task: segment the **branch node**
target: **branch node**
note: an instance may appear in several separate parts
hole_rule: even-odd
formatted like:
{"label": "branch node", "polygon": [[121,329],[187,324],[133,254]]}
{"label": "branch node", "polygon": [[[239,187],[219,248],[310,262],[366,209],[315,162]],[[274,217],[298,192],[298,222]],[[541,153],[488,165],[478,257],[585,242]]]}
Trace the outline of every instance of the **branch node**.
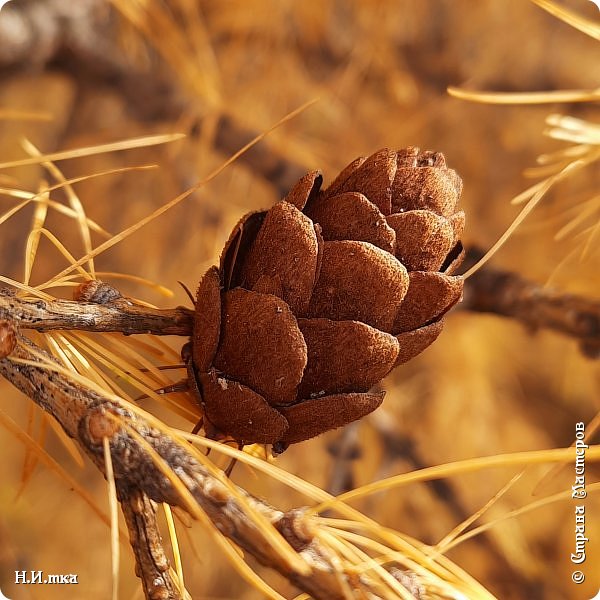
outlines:
{"label": "branch node", "polygon": [[16,325],[13,321],[5,319],[0,319],[0,359],[5,358],[13,352],[17,342],[17,329]]}

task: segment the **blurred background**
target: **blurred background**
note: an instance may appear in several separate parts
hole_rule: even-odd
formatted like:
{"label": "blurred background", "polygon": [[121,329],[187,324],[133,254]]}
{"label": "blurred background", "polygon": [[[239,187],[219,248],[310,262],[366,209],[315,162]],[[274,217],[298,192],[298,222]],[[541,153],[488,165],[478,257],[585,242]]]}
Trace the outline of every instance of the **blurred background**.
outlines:
{"label": "blurred background", "polygon": [[[123,230],[205,177],[247,142],[308,101],[317,100],[185,201],[98,258],[97,269],[135,274],[171,288],[176,296],[166,299],[147,287],[118,281],[121,291],[161,306],[190,305],[179,280],[193,290],[206,268],[215,263],[233,225],[243,213],[273,205],[305,170],[320,168],[327,182],[352,159],[384,147],[417,146],[442,152],[464,180],[462,206],[467,213],[466,246],[491,247],[520,210],[509,201],[537,180],[523,176],[540,154],[558,151],[567,144],[543,136],[546,116],[557,112],[598,123],[598,102],[533,105],[479,104],[449,96],[447,86],[504,92],[594,89],[600,80],[600,43],[525,0],[380,0],[376,1],[200,0],[12,0],[0,11],[0,164],[25,157],[24,137],[46,153],[160,133],[185,132],[186,138],[169,144],[67,160],[58,164],[68,179],[132,165],[156,164],[160,168],[98,177],[74,185],[89,217],[113,234]],[[530,331],[513,320],[458,310],[449,315],[443,335],[433,346],[382,383],[387,392],[384,407],[361,423],[291,448],[276,463],[333,494],[401,472],[473,457],[567,446],[574,442],[576,422],[590,423],[600,408],[598,362],[584,356],[574,341],[549,331]],[[22,490],[25,449],[12,434],[0,427],[0,588],[11,598],[108,598],[111,584],[109,530],[60,479],[40,465]],[[574,505],[570,498],[505,521],[450,550],[447,555],[501,599],[588,599],[600,586],[600,505],[592,493],[586,502],[589,544],[584,585],[573,585]],[[556,186],[492,260],[492,264],[570,293],[598,297],[600,264],[597,243],[588,243],[598,221],[598,162]],[[498,468],[396,489],[355,503],[358,508],[382,524],[433,545],[489,501],[518,471],[514,468]],[[185,581],[194,598],[251,599],[261,597],[235,574],[198,525],[183,530]],[[572,486],[572,465],[550,473],[551,466],[531,466],[483,518],[485,522]],[[32,209],[29,205],[0,223],[0,275],[21,280]],[[284,510],[307,501],[275,483],[238,466],[233,480]],[[77,467],[50,430],[44,443],[54,457],[106,507],[105,483],[91,466]],[[79,574],[79,586],[57,588],[11,585],[15,569]],[[30,402],[1,381],[1,409],[24,428],[40,427]],[[40,166],[0,169],[0,188],[18,187],[35,193],[49,174]],[[68,264],[48,241],[42,238],[31,282],[42,282]],[[76,258],[84,253],[74,221],[53,212],[46,223]],[[123,550],[121,598],[141,598],[128,549]],[[559,4],[598,24],[600,11],[590,0],[569,0]],[[272,573],[263,575],[290,599],[298,592]],[[14,197],[0,194],[3,214],[17,204]],[[598,467],[588,462],[588,483],[598,480]],[[172,415],[162,415],[180,426],[191,429]]]}

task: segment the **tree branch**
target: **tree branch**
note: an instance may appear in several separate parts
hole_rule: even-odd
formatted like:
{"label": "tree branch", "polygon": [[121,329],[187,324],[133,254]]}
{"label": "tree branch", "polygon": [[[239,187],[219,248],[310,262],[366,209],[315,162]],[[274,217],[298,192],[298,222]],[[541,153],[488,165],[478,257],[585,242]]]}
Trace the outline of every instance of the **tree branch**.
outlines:
{"label": "tree branch", "polygon": [[125,486],[120,484],[118,488],[118,496],[122,510],[129,532],[130,541],[136,560],[136,572],[140,578],[146,598],[166,600],[180,600],[182,596],[175,585],[170,573],[169,562],[165,554],[157,521],[155,504],[139,489]]}
{"label": "tree branch", "polygon": [[192,329],[193,311],[184,307],[178,307],[171,309],[156,309],[135,303],[134,301],[120,296],[103,303],[60,300],[23,300],[14,295],[10,290],[0,288],[0,319],[7,319],[16,321],[21,329],[31,329],[39,331],[47,331],[59,329],[92,331],[99,332],[120,332],[126,334],[145,334],[190,336]]}
{"label": "tree branch", "polygon": [[[516,319],[534,331],[541,328],[553,330],[578,340],[583,353],[592,358],[600,358],[600,299],[594,299],[572,294],[567,294],[555,289],[548,289],[536,283],[523,278],[516,273],[490,267],[484,267],[465,282],[464,300],[460,306],[465,310],[491,313]],[[469,251],[467,260],[473,263],[483,254],[477,248]]]}

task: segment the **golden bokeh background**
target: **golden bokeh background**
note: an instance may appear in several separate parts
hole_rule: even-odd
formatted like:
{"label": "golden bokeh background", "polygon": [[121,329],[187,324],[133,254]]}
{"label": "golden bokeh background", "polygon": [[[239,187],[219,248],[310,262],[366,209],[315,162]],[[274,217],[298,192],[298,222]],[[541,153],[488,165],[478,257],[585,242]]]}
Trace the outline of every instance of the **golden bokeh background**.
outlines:
{"label": "golden bokeh background", "polygon": [[[245,211],[268,207],[280,198],[294,171],[265,168],[267,159],[323,171],[326,183],[349,161],[385,146],[400,148],[410,145],[442,151],[464,180],[462,205],[467,214],[465,245],[489,248],[519,213],[509,200],[534,182],[523,175],[541,153],[557,151],[567,144],[543,136],[546,116],[556,112],[598,122],[598,102],[536,105],[483,105],[449,96],[446,87],[507,92],[594,89],[600,80],[600,43],[524,0],[354,0],[159,1],[85,0],[81,4],[44,0],[48,13],[39,18],[24,50],[0,51],[0,110],[43,112],[49,120],[0,119],[0,163],[24,157],[23,137],[47,153],[151,134],[184,132],[186,139],[169,144],[60,162],[67,178],[133,165],[157,164],[160,168],[95,178],[74,185],[88,215],[113,234],[123,230],[210,173],[246,142],[243,129],[260,133],[309,100],[317,101],[273,132],[258,146],[266,148],[261,168],[239,159],[189,198],[97,259],[97,269],[135,274],[173,289],[170,300],[143,286],[118,281],[121,290],[163,307],[190,303],[179,281],[193,289],[205,269],[216,261],[231,228]],[[383,408],[344,434],[336,431],[289,449],[276,463],[326,490],[335,491],[426,466],[510,452],[565,447],[574,442],[576,422],[590,423],[600,408],[598,362],[584,356],[574,341],[549,331],[534,332],[509,319],[454,310],[440,339],[422,355],[400,368],[382,384],[387,393]],[[9,432],[0,428],[0,587],[10,599],[109,598],[111,586],[109,530],[63,482],[41,465],[21,490],[25,449]],[[590,599],[600,587],[600,504],[593,494],[586,500],[588,536],[587,581],[578,587],[571,581],[575,502],[567,499],[497,523],[489,531],[459,545],[447,555],[501,599]],[[597,243],[581,259],[587,229],[598,221],[598,163],[558,185],[494,257],[492,264],[571,293],[598,297],[600,264]],[[519,470],[503,467],[395,489],[355,503],[377,522],[433,545],[488,502]],[[198,524],[190,529],[181,527],[186,583],[194,599],[260,598],[233,570]],[[481,519],[492,520],[547,495],[570,489],[573,478],[572,464],[554,472],[547,466],[530,467]],[[25,243],[31,222],[31,206],[0,225],[0,274],[22,279]],[[88,464],[82,469],[73,462],[51,430],[47,432],[45,448],[106,507],[105,480]],[[284,510],[307,501],[238,465],[234,481]],[[78,574],[80,583],[74,587],[13,586],[15,569]],[[0,170],[0,187],[12,185],[35,192],[48,175],[40,166]],[[0,408],[25,429],[33,415],[30,402],[2,381]],[[63,257],[43,238],[31,282],[41,282],[67,265]],[[50,214],[47,225],[78,258],[83,252],[77,228],[67,218]],[[142,598],[127,547],[122,547],[121,598]],[[590,0],[568,0],[561,4],[598,23],[600,13]],[[61,37],[50,27],[52,11],[70,13],[71,29]],[[290,599],[299,592],[267,571],[263,576]],[[568,236],[555,240],[561,228],[586,210],[587,217]],[[26,0],[13,0],[2,12],[33,9]],[[340,458],[342,441],[356,450],[350,463]],[[588,484],[598,479],[598,467],[587,464]],[[15,200],[1,196],[3,213]],[[182,426],[172,414],[160,415]]]}

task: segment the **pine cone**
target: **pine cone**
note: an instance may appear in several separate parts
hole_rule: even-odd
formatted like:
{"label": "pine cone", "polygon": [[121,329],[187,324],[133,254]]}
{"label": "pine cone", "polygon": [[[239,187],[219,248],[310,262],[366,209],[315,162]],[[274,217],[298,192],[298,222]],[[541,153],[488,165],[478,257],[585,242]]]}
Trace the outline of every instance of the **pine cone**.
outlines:
{"label": "pine cone", "polygon": [[454,212],[463,186],[456,172],[446,167],[444,155],[410,148],[395,152],[384,148],[368,158],[359,158],[346,167],[326,190],[320,191],[322,176],[316,171],[305,175],[285,198],[267,211],[247,214],[235,228],[224,249],[219,267],[210,268],[198,288],[191,352],[187,350],[189,381],[202,406],[206,434],[212,437],[229,437],[241,443],[272,443],[275,452],[365,416],[381,404],[384,393],[368,391],[396,366],[410,360],[434,341],[441,331],[443,315],[461,298],[463,282],[460,276],[451,276],[463,258],[460,237],[464,224],[464,212]]}

